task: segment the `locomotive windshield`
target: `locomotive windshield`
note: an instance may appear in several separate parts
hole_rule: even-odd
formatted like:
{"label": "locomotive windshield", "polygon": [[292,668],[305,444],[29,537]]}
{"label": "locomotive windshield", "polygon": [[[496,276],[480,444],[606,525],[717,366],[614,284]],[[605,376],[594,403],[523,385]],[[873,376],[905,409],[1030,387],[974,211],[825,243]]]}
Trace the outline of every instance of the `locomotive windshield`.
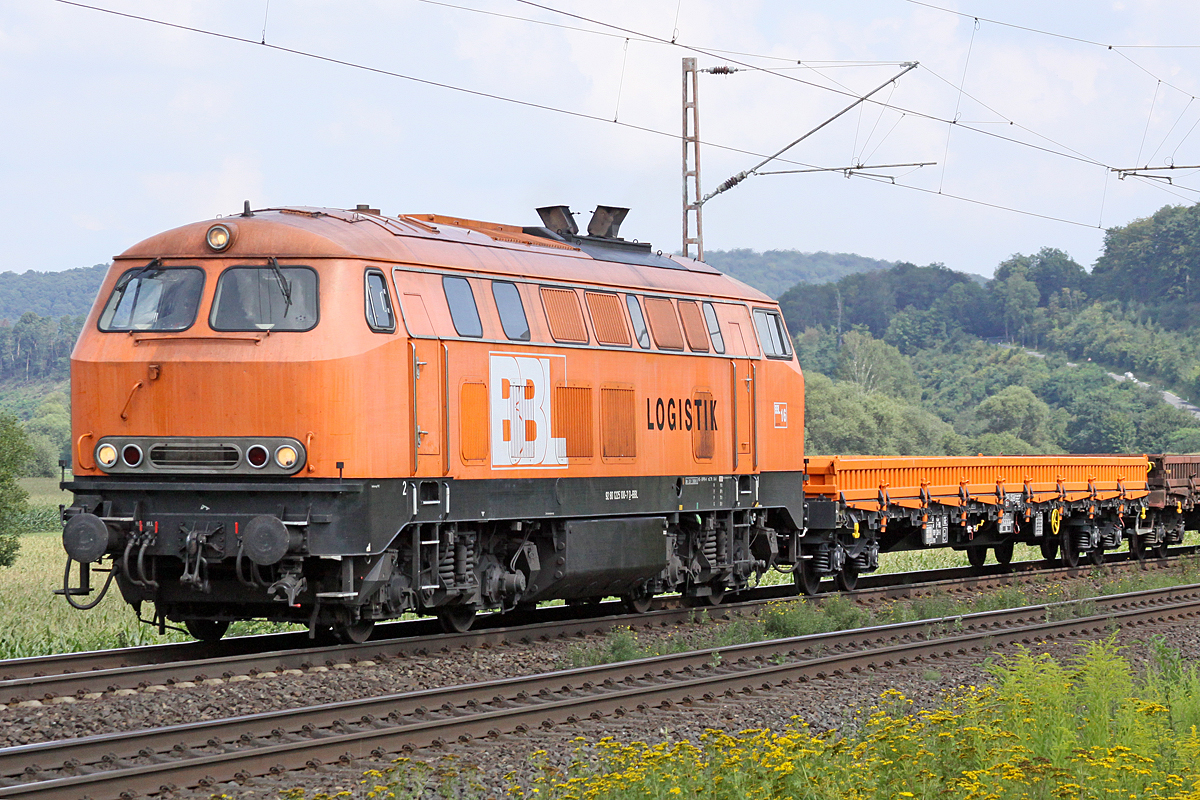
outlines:
{"label": "locomotive windshield", "polygon": [[128,270],[120,277],[98,321],[101,331],[129,331],[134,330],[181,331],[191,326],[195,319],[204,283],[204,273],[198,268],[165,268],[149,265]]}
{"label": "locomotive windshield", "polygon": [[234,267],[225,271],[219,279],[209,323],[214,330],[227,331],[306,331],[314,327],[318,319],[317,273],[309,267],[280,267],[273,263],[262,267]]}

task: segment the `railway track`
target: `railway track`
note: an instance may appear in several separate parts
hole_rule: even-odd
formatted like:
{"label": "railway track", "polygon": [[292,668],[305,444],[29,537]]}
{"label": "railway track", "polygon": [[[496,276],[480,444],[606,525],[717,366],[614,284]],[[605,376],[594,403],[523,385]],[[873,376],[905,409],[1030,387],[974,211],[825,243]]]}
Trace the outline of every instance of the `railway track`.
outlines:
{"label": "railway track", "polygon": [[[53,702],[60,698],[95,698],[101,693],[186,683],[221,683],[233,677],[385,660],[433,652],[502,645],[509,642],[585,635],[605,632],[619,626],[652,627],[675,625],[695,619],[696,610],[682,605],[677,598],[659,598],[654,609],[644,614],[625,614],[617,602],[585,607],[550,606],[520,615],[482,617],[479,628],[462,634],[435,633],[437,624],[429,619],[383,625],[376,638],[360,645],[313,646],[305,633],[275,634],[227,640],[214,645],[195,642],[0,661],[0,702]],[[1017,582],[1030,581],[1074,580],[1087,575],[1092,568],[1046,568],[1040,560],[976,568],[965,567],[918,573],[898,573],[870,576],[852,596],[865,605],[881,600],[984,591]],[[796,597],[793,585],[760,587],[739,594],[738,599],[706,610],[711,615],[756,615],[765,603]],[[1126,557],[1109,562],[1113,569],[1170,568],[1193,549],[1180,547],[1173,558],[1140,564]],[[917,574],[930,580],[913,582]]]}
{"label": "railway track", "polygon": [[1005,644],[1090,635],[1119,626],[1137,626],[1200,616],[1200,584],[1091,599],[1095,613],[1087,618],[1070,618],[1080,606],[1058,603],[711,649],[505,680],[383,696],[154,729],[35,744],[0,750],[0,798],[114,798],[184,787],[196,787],[370,755],[380,758],[402,749],[557,726],[589,718],[619,717],[639,710],[721,702],[742,693],[767,691],[833,675],[892,667],[985,650]]}

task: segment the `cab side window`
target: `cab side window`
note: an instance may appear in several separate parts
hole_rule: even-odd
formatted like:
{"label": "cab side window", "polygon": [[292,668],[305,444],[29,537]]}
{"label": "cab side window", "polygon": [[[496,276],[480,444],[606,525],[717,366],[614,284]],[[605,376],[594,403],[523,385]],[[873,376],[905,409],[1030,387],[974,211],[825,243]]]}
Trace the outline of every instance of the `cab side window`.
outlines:
{"label": "cab side window", "polygon": [[755,324],[763,351],[770,358],[791,358],[792,352],[788,335],[782,319],[777,312],[760,309],[754,309],[754,316]]}
{"label": "cab side window", "polygon": [[492,282],[492,292],[506,337],[511,340],[518,341],[530,341],[530,330],[520,294],[515,284],[508,282]]}
{"label": "cab side window", "polygon": [[703,302],[703,311],[709,334],[712,342],[713,348],[718,354],[724,354],[725,350],[723,339],[715,309],[711,302]]}
{"label": "cab side window", "polygon": [[365,275],[365,312],[368,325],[373,331],[390,333],[396,330],[396,322],[385,277],[382,272],[375,270],[368,270]]}
{"label": "cab side window", "polygon": [[477,338],[482,336],[482,326],[478,310],[470,283],[465,278],[446,276],[443,279],[443,287],[455,329],[460,336]]}

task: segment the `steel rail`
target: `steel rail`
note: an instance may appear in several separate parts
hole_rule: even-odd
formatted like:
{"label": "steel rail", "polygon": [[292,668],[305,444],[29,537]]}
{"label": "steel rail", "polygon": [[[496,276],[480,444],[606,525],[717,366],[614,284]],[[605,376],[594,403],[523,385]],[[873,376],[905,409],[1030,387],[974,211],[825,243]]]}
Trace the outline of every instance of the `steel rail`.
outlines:
{"label": "steel rail", "polygon": [[[638,709],[690,700],[701,690],[705,699],[855,671],[904,664],[923,658],[963,654],[1000,643],[1025,642],[1100,630],[1116,625],[1200,615],[1200,584],[1089,599],[1107,610],[1085,619],[1049,620],[1070,603],[1050,604],[706,650],[499,681],[430,690],[155,729],[0,749],[0,774],[10,780],[37,776],[34,759],[65,761],[78,774],[0,787],[0,797],[74,798],[83,792],[98,800],[130,789],[151,794],[164,786],[193,786],[295,768],[317,761],[384,753],[402,748],[475,737],[624,713],[633,702]],[[857,644],[857,649],[825,656],[821,652]],[[138,757],[153,763],[130,765]],[[781,655],[792,661],[770,664]],[[818,654],[804,660],[802,651]],[[228,746],[224,737],[238,737]],[[948,628],[954,635],[937,636]],[[197,752],[201,747],[221,752]]]}
{"label": "steel rail", "polygon": [[[0,697],[12,702],[83,694],[232,676],[365,660],[377,661],[410,655],[472,647],[500,645],[516,641],[601,633],[618,626],[647,627],[682,623],[694,619],[698,610],[686,607],[675,598],[660,598],[659,608],[643,614],[612,614],[615,602],[587,608],[594,616],[582,620],[575,617],[582,609],[559,606],[540,609],[534,623],[504,627],[484,627],[461,634],[428,633],[375,640],[360,644],[282,649],[232,648],[228,654],[178,659],[172,656],[208,653],[200,643],[69,654],[57,661],[52,657],[0,662]],[[1074,579],[1087,575],[1093,567],[1046,569],[1041,561],[991,567],[984,576],[975,568],[952,568],[921,574],[938,576],[939,580],[916,583],[882,580],[889,576],[874,576],[881,586],[861,588],[850,595],[865,605],[882,598],[892,599],[981,590],[1033,578]],[[739,594],[737,601],[706,608],[709,615],[756,614],[764,603],[797,597],[792,584],[757,588]],[[1178,563],[1176,558],[1145,563],[1166,569]],[[12,678],[10,666],[40,669]],[[245,638],[278,644],[281,634]],[[1138,567],[1137,561],[1127,560],[1111,563],[1118,568]],[[65,668],[58,672],[49,672],[51,663]],[[414,622],[396,623],[414,631]],[[425,631],[432,627],[426,619],[419,622]],[[492,623],[511,618],[492,615]],[[905,579],[914,573],[893,573]]]}

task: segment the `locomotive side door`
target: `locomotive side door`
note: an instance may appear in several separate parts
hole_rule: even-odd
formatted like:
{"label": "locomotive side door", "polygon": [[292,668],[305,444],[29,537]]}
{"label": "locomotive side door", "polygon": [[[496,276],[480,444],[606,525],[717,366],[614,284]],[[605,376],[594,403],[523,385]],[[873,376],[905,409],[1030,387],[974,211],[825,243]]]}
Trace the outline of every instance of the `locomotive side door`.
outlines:
{"label": "locomotive side door", "polygon": [[408,292],[401,294],[402,306],[410,335],[408,360],[411,418],[409,422],[411,437],[409,442],[413,475],[441,476],[445,473],[442,446],[444,423],[444,343],[436,336],[421,294]]}
{"label": "locomotive side door", "polygon": [[722,327],[727,331],[726,338],[727,355],[731,358],[732,426],[732,451],[733,471],[743,473],[757,471],[756,415],[755,410],[758,364],[757,357],[758,351],[750,325],[750,318],[745,307],[731,304],[721,304]]}

